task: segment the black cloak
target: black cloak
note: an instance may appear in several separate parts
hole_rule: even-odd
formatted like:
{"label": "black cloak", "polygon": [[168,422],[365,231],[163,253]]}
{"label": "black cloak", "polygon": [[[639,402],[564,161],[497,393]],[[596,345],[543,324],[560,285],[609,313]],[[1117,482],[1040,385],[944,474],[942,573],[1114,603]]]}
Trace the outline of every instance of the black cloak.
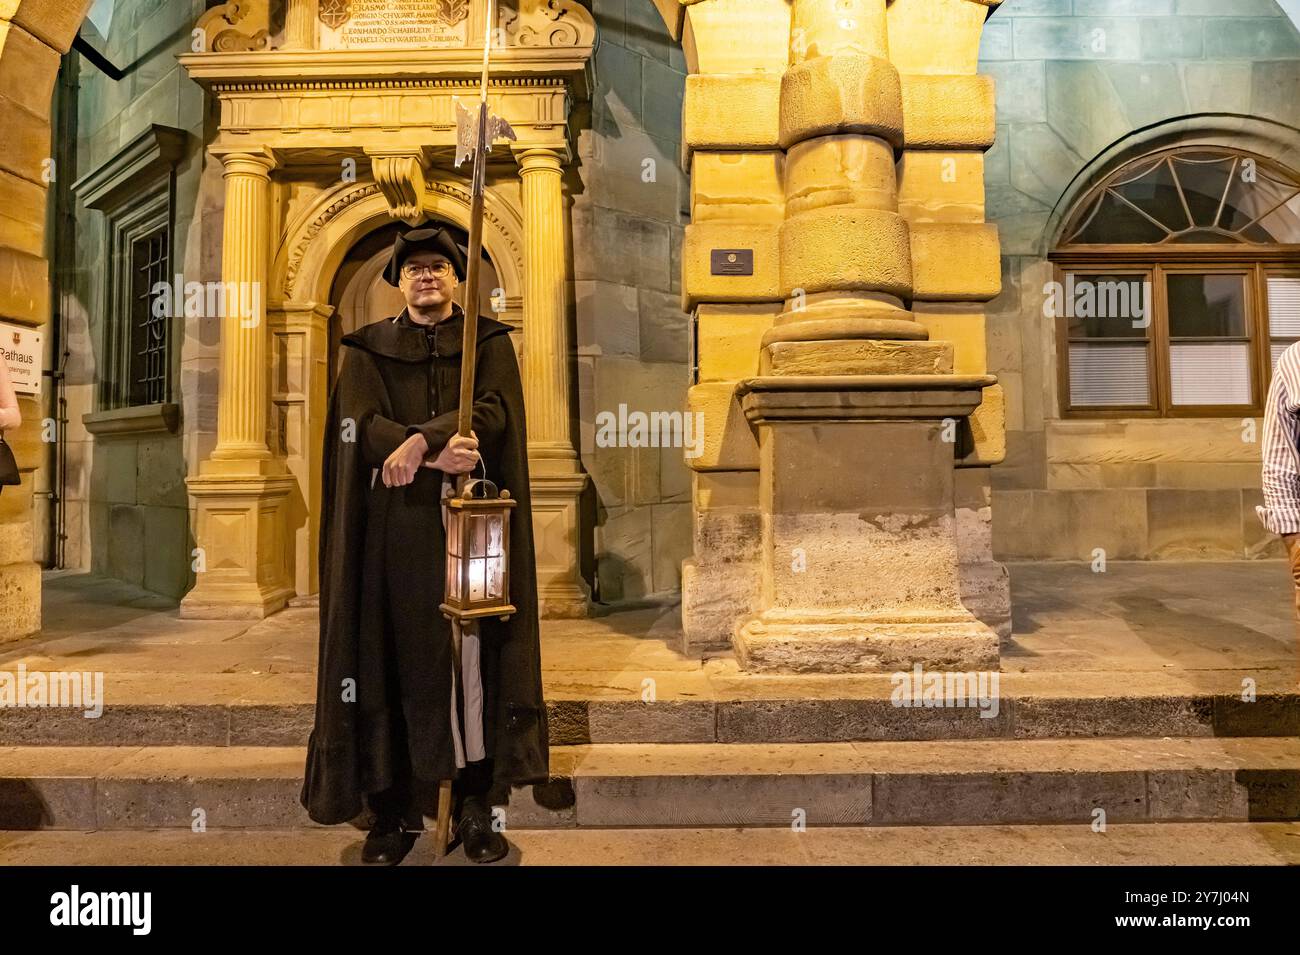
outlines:
{"label": "black cloak", "polygon": [[[388,724],[394,713],[404,714],[413,774],[426,783],[458,775],[449,727],[451,699],[451,625],[437,609],[444,591],[445,541],[440,502],[444,472],[421,467],[411,485],[387,489],[379,472],[385,459],[416,429],[423,433],[434,456],[457,431],[464,314],[456,305],[452,317],[437,324],[432,352],[424,329],[391,319],[376,322],[343,337],[343,365],[330,402],[325,434],[320,549],[320,637],[317,699],[300,800],[313,820],[326,825],[347,822],[362,813],[365,795],[393,784],[404,740]],[[506,623],[495,617],[479,620],[485,750],[494,763],[490,804],[505,803],[510,787],[547,782],[549,767],[548,730],[541,678],[538,607],[523,392],[518,364],[506,323],[480,316],[473,424],[487,477],[517,500],[510,517],[510,600],[517,609]],[[391,623],[385,614],[391,600],[403,609],[403,627],[423,636],[402,657],[400,693],[384,675],[393,673]]]}

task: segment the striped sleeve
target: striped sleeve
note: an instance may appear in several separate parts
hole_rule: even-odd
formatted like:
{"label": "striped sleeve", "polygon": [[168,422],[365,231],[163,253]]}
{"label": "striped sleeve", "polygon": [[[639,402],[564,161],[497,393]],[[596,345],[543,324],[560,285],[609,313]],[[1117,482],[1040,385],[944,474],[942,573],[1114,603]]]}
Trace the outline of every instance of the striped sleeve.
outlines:
{"label": "striped sleeve", "polygon": [[1288,347],[1279,359],[1269,391],[1265,413],[1262,454],[1262,484],[1264,504],[1256,508],[1261,523],[1270,531],[1279,534],[1300,533],[1300,411],[1300,342]]}

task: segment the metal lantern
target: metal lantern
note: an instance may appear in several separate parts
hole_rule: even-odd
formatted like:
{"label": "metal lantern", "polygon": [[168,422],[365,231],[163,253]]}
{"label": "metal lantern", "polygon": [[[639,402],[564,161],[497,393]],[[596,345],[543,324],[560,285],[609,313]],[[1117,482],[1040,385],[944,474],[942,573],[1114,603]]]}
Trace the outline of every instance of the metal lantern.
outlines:
{"label": "metal lantern", "polygon": [[506,621],[517,609],[509,602],[509,537],[510,515],[517,502],[511,499],[509,491],[498,491],[496,484],[486,480],[469,480],[458,495],[446,497],[447,515],[446,537],[447,545],[445,600],[439,607],[445,616],[462,623],[482,617],[497,616]]}

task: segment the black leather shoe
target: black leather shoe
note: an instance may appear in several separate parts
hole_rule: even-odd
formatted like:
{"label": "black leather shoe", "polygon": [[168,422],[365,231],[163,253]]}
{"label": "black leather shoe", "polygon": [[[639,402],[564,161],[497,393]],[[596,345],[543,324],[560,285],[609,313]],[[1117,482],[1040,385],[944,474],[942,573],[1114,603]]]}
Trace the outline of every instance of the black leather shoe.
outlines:
{"label": "black leather shoe", "polygon": [[399,819],[380,817],[374,824],[368,834],[364,843],[362,853],[362,863],[370,865],[398,865],[407,854],[416,840],[413,835],[407,832]]}
{"label": "black leather shoe", "polygon": [[457,829],[457,835],[464,847],[466,857],[477,863],[491,863],[505,857],[509,851],[509,844],[503,835],[493,830],[489,808],[480,797],[467,797],[463,806]]}

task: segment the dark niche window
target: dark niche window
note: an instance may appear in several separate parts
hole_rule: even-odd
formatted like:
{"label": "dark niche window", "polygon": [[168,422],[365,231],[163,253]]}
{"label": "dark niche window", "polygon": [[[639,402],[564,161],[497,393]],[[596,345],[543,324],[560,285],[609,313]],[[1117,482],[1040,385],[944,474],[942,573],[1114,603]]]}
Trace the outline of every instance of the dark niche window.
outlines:
{"label": "dark niche window", "polygon": [[[175,168],[186,147],[188,132],[152,124],[98,167],[85,174],[71,187],[85,208],[103,213],[102,268],[97,269],[91,323],[97,338],[98,402],[87,424],[104,425],[103,430],[131,430],[130,421],[147,430],[163,423],[171,430],[178,410],[174,403],[175,354],[180,342],[177,322],[184,319],[175,307],[179,297],[173,265]],[[149,410],[114,416],[113,411],[131,408],[154,409],[166,420],[155,421]]]}
{"label": "dark niche window", "polygon": [[169,317],[171,295],[162,300],[166,308],[159,306],[160,298],[154,291],[161,284],[170,289],[169,262],[170,229],[164,226],[131,242],[130,257],[132,285],[127,354],[129,365],[127,376],[127,404],[135,406],[165,403],[170,400]]}
{"label": "dark niche window", "polygon": [[1053,307],[1048,313],[1056,317],[1061,405],[1066,416],[1227,416],[1260,414],[1274,365],[1283,350],[1300,336],[1300,185],[1292,174],[1262,157],[1226,149],[1198,147],[1169,150],[1130,162],[1099,182],[1076,207],[1063,230],[1064,241],[1050,256],[1057,265]]}

